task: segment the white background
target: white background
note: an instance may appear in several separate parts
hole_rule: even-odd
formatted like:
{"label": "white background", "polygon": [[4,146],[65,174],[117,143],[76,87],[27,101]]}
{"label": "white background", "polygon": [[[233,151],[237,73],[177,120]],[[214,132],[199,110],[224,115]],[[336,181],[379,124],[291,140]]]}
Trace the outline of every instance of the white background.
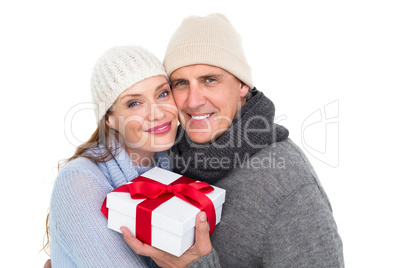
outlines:
{"label": "white background", "polygon": [[[12,267],[42,267],[47,257],[43,252],[38,254],[41,246],[49,200],[59,161],[72,155],[76,145],[88,138],[95,128],[93,112],[86,103],[90,102],[89,81],[91,69],[97,58],[110,46],[131,44],[142,45],[162,59],[168,40],[183,18],[189,15],[204,15],[214,12],[225,13],[243,37],[246,54],[253,71],[255,85],[276,103],[278,121],[290,129],[290,136],[306,153],[312,162],[330,198],[337,223],[344,245],[344,253],[347,267],[402,267],[401,253],[401,211],[400,154],[401,150],[400,99],[396,94],[402,90],[402,8],[398,1],[238,1],[107,1],[37,1],[2,1],[0,7],[1,157],[1,262]],[[71,126],[65,135],[64,122],[66,115]],[[323,119],[317,123],[321,110]]]}

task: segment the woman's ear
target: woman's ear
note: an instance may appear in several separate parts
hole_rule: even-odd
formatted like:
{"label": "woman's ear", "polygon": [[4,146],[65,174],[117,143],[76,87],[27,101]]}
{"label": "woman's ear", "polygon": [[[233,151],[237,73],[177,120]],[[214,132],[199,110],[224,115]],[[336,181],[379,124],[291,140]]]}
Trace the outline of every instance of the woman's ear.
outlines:
{"label": "woman's ear", "polygon": [[115,129],[115,127],[114,116],[107,114],[105,116],[105,121],[106,125],[110,128]]}

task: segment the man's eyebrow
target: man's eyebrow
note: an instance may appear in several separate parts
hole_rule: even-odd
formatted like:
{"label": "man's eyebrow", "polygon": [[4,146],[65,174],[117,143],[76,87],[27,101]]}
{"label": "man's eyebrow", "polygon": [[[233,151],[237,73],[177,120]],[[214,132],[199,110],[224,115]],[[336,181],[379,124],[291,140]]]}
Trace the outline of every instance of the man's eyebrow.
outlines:
{"label": "man's eyebrow", "polygon": [[186,79],[182,78],[177,78],[175,79],[174,79],[170,81],[172,85],[176,82],[179,81],[186,81]]}
{"label": "man's eyebrow", "polygon": [[[202,76],[197,77],[197,79],[201,79],[204,80],[208,78],[214,78],[219,79],[223,77],[225,75],[223,74],[209,73],[211,74],[200,75]],[[179,81],[188,81],[187,79],[183,78],[179,78],[181,77],[174,79],[171,80],[171,83],[172,85]]]}
{"label": "man's eyebrow", "polygon": [[213,73],[209,74],[203,75],[197,78],[202,79],[204,79],[213,77],[214,78],[221,78],[225,75],[223,74],[218,74]]}

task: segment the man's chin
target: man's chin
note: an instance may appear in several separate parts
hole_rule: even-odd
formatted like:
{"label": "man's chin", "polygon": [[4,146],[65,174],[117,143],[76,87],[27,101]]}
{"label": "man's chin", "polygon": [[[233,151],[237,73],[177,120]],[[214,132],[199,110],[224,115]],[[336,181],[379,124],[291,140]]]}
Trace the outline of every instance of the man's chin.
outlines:
{"label": "man's chin", "polygon": [[190,129],[187,132],[188,136],[192,142],[199,144],[208,144],[218,139],[225,131],[216,131],[212,133],[211,132],[211,131],[206,132],[208,131],[203,132],[199,129],[194,129],[196,130]]}
{"label": "man's chin", "polygon": [[188,135],[191,141],[198,144],[206,144],[210,143],[211,139],[212,138],[208,135],[209,136],[204,135],[194,134],[189,133],[191,134]]}

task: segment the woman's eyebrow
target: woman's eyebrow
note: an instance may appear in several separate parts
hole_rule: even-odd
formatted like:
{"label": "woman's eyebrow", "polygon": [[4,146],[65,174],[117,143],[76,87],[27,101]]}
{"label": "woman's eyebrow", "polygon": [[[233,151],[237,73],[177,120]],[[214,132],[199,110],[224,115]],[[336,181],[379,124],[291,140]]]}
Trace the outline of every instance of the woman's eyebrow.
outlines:
{"label": "woman's eyebrow", "polygon": [[128,94],[124,95],[122,98],[121,96],[121,100],[122,100],[127,97],[138,97],[142,95],[140,94]]}
{"label": "woman's eyebrow", "polygon": [[[133,93],[131,94],[127,94],[121,97],[121,101],[122,100],[127,97],[139,97],[143,94],[137,94]],[[169,85],[169,83],[167,82],[165,82],[161,84],[155,88],[155,92],[156,91],[164,87],[165,85]]]}
{"label": "woman's eyebrow", "polygon": [[170,86],[168,82],[165,82],[163,83],[157,87],[156,88],[155,90],[158,90],[162,88],[166,85],[169,85]]}

